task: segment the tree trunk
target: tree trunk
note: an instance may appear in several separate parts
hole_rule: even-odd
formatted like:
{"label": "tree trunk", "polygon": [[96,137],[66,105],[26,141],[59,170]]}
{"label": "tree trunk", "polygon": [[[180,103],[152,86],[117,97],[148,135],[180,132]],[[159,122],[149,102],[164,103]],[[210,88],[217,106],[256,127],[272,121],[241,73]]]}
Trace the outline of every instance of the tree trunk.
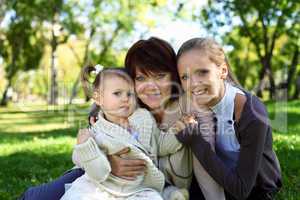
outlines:
{"label": "tree trunk", "polygon": [[[80,58],[79,57],[76,53],[74,49],[72,47],[71,49],[75,56],[80,67],[84,67],[88,64],[89,60],[89,47],[96,30],[95,26],[94,28],[93,26],[89,35],[89,39],[85,46],[85,50],[84,57],[82,62],[80,62]],[[75,83],[73,84],[72,91],[69,101],[69,104],[72,104],[73,99],[77,96],[79,81],[80,83],[80,78],[81,72],[80,72],[76,79]]]}
{"label": "tree trunk", "polygon": [[56,35],[55,37],[54,32],[52,28],[52,32],[51,49],[51,77],[50,82],[51,80],[50,91],[50,97],[49,104],[51,105],[55,105],[59,102],[57,102],[58,92],[57,73],[56,59],[57,40]]}
{"label": "tree trunk", "polygon": [[77,95],[79,82],[80,80],[80,74],[79,74],[76,79],[75,83],[73,84],[72,91],[69,101],[69,104],[72,104],[73,100]]}
{"label": "tree trunk", "polygon": [[265,58],[261,60],[262,68],[259,74],[259,81],[258,88],[256,93],[258,97],[262,97],[262,91],[264,90],[265,86],[265,80],[264,80],[267,70],[267,66],[265,60]]}
{"label": "tree trunk", "polygon": [[259,77],[259,81],[260,81],[258,86],[257,95],[258,97],[262,97],[262,92],[265,88],[265,79],[264,79],[266,75],[267,75],[269,82],[269,98],[272,99],[275,97],[275,91],[276,89],[275,82],[272,70],[271,69],[271,57],[267,56],[264,56],[262,60],[261,59],[261,63],[263,67],[261,71],[260,72]]}
{"label": "tree trunk", "polygon": [[296,84],[295,91],[293,97],[293,99],[298,99],[299,98],[300,90],[300,75],[298,75],[295,82],[296,82],[295,86]]}
{"label": "tree trunk", "polygon": [[275,98],[275,94],[276,90],[275,82],[274,78],[273,73],[270,68],[269,70],[268,68],[268,76],[270,85],[269,88],[269,97],[270,99],[274,99]]}
{"label": "tree trunk", "polygon": [[[291,83],[293,79],[294,74],[295,74],[299,59],[299,49],[300,48],[296,47],[292,60],[292,62],[289,70],[287,79],[286,83],[288,91],[290,91],[292,83],[291,85]],[[296,89],[295,93],[297,97],[297,79],[295,82],[295,91]],[[293,98],[292,96],[291,98]],[[299,94],[299,91],[298,92]]]}
{"label": "tree trunk", "polygon": [[8,102],[8,98],[7,94],[9,89],[11,86],[11,80],[9,80],[9,82],[5,89],[3,94],[2,97],[0,104],[0,106],[7,106]]}

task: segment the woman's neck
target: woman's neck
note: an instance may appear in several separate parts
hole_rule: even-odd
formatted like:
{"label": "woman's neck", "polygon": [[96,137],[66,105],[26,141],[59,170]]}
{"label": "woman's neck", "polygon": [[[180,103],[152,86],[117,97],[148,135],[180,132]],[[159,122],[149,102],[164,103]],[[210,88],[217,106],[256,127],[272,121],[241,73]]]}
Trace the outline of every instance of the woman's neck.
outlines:
{"label": "woman's neck", "polygon": [[157,124],[161,124],[163,119],[164,113],[164,111],[162,110],[158,111],[160,112],[156,112],[153,114],[155,119],[157,123]]}
{"label": "woman's neck", "polygon": [[154,117],[158,125],[162,125],[161,124],[163,121],[166,110],[171,106],[173,102],[177,100],[173,100],[169,99],[166,103],[158,108],[153,109],[147,108],[150,110]]}
{"label": "woman's neck", "polygon": [[163,119],[164,113],[164,109],[154,109],[156,110],[151,110],[151,112],[153,115],[157,123],[157,124],[161,124]]}

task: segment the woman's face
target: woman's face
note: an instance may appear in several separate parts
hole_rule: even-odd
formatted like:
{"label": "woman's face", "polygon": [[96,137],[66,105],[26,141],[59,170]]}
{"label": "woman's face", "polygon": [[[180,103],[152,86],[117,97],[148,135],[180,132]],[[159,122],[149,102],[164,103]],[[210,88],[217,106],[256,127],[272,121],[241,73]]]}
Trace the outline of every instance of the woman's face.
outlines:
{"label": "woman's face", "polygon": [[171,78],[171,73],[165,72],[161,72],[150,74],[145,74],[140,71],[136,68],[135,87],[136,93],[138,98],[146,105],[152,110],[161,109],[170,98],[171,96],[171,89],[172,85]]}
{"label": "woman's face", "polygon": [[226,79],[228,71],[225,63],[220,66],[218,66],[214,63],[205,55],[199,50],[195,49],[186,52],[181,55],[178,61],[178,71],[182,86],[184,90],[191,99],[194,105],[199,106],[203,105],[212,106],[216,104],[224,95],[224,80]]}

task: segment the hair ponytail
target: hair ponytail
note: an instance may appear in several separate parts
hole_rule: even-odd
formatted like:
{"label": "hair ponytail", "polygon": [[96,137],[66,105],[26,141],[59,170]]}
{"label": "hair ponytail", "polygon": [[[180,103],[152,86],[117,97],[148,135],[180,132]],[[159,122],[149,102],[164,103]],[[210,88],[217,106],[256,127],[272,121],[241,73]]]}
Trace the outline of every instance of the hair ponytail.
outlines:
{"label": "hair ponytail", "polygon": [[94,81],[92,82],[90,82],[91,77],[91,73],[94,72],[96,72],[96,68],[93,66],[87,66],[83,68],[81,72],[81,81],[83,88],[83,90],[85,94],[88,98],[91,98],[93,93],[94,85]]}
{"label": "hair ponytail", "polygon": [[[100,89],[101,85],[103,81],[104,77],[111,76],[116,76],[128,82],[128,83],[133,85],[133,81],[124,69],[112,67],[103,69],[102,67],[99,71],[96,64],[96,66],[89,66],[91,65],[84,67],[81,72],[81,81],[85,95],[89,98],[92,98],[95,89]],[[91,75],[94,74],[93,76]]]}

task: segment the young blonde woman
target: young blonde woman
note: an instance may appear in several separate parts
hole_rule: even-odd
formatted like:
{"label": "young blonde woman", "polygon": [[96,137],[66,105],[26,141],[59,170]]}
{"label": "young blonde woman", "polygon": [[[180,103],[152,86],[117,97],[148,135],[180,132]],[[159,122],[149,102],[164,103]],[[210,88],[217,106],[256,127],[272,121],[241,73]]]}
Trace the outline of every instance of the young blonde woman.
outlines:
{"label": "young blonde woman", "polygon": [[198,181],[202,177],[198,175],[197,171],[202,169],[202,165],[208,173],[224,190],[226,194],[226,199],[272,199],[281,186],[281,177],[280,166],[275,153],[272,148],[272,132],[265,107],[258,98],[238,86],[232,77],[232,75],[222,47],[212,39],[204,38],[195,38],[185,42],[180,48],[177,54],[178,67],[178,71],[182,86],[185,92],[195,107],[201,107],[205,105],[213,111],[216,118],[217,124],[215,147],[216,151],[212,150],[209,143],[205,140],[205,131],[202,130],[201,123],[192,130],[185,129],[185,133],[177,134],[177,138],[184,144],[191,147],[194,157],[194,161],[199,163],[198,167],[194,165],[194,171]]}

